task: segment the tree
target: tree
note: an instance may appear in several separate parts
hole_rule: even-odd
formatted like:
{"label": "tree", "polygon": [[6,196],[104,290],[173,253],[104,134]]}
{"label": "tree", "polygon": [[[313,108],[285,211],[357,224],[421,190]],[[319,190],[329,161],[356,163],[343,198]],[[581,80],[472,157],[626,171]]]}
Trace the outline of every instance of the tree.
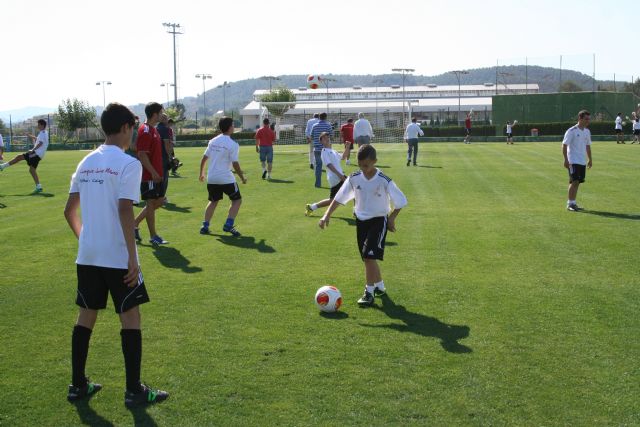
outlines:
{"label": "tree", "polygon": [[635,95],[640,97],[640,78],[636,80],[632,83],[625,83],[624,87],[624,91],[627,92],[631,92]]}
{"label": "tree", "polygon": [[[267,103],[265,106],[269,113],[277,118],[281,118],[289,109],[294,107],[295,105],[296,98],[293,92],[289,89],[283,86],[274,89],[261,97],[261,102]],[[282,102],[288,104],[269,104],[274,102]]]}
{"label": "tree", "polygon": [[584,90],[578,85],[574,82],[570,80],[566,80],[560,85],[559,90],[561,92],[579,92]]}
{"label": "tree", "polygon": [[57,123],[58,127],[70,133],[75,132],[79,129],[85,128],[91,125],[95,125],[96,114],[94,109],[90,106],[88,102],[79,100],[75,98],[63,100],[62,103],[58,106]]}
{"label": "tree", "polygon": [[0,133],[5,133],[6,131],[6,126],[3,120],[1,118],[0,121]]}

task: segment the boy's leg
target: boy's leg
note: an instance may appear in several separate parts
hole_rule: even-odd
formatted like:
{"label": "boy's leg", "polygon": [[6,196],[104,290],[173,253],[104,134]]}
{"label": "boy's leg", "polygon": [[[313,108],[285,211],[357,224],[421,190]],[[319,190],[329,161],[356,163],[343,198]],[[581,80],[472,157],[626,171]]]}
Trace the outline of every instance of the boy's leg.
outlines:
{"label": "boy's leg", "polygon": [[412,144],[414,145],[413,150],[413,164],[416,165],[417,163],[418,146],[418,142],[417,140]]}
{"label": "boy's leg", "polygon": [[146,218],[147,212],[147,208],[149,204],[147,200],[147,202],[145,206],[135,219],[135,227],[137,228],[144,218]]}
{"label": "boy's leg", "polygon": [[229,209],[228,214],[228,218],[233,219],[233,221],[236,217],[239,211],[241,203],[242,203],[242,199],[237,199],[239,200],[232,200]]}
{"label": "boy's leg", "polygon": [[314,150],[315,162],[315,187],[321,187],[322,167],[323,166],[320,152],[315,152]]}
{"label": "boy's leg", "polygon": [[137,306],[119,314],[122,327],[121,332],[121,343],[125,366],[127,391],[134,393],[138,393],[142,391],[140,379],[142,350],[141,323],[139,307]]}
{"label": "boy's leg", "polygon": [[36,187],[40,187],[40,183],[38,175],[36,169],[30,166],[29,171],[36,185]]}
{"label": "boy's leg", "polygon": [[410,141],[407,141],[408,150],[407,153],[407,166],[409,166],[411,159],[413,149],[412,145]]}
{"label": "boy's leg", "polygon": [[267,171],[269,177],[271,175],[272,167],[272,162],[267,162]]}
{"label": "boy's leg", "polygon": [[365,269],[365,275],[367,286],[371,285],[372,286],[376,283],[382,281],[381,272],[377,260],[373,259],[364,259]]}
{"label": "boy's leg", "polygon": [[205,222],[209,223],[213,215],[219,201],[209,201],[205,210],[205,214],[204,218]]}
{"label": "boy's leg", "polygon": [[89,346],[92,330],[96,322],[98,311],[80,307],[78,317],[72,333],[72,347],[71,351],[72,367],[72,386],[79,388],[84,388],[87,384],[87,379],[85,373],[86,362],[88,355]]}

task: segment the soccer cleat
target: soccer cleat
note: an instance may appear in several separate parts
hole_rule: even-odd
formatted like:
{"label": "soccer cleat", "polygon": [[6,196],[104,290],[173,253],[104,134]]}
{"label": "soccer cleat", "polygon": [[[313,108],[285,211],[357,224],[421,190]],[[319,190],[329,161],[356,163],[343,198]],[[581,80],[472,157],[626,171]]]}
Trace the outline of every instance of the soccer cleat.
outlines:
{"label": "soccer cleat", "polygon": [[230,226],[224,225],[223,227],[223,231],[226,232],[231,233],[234,237],[238,237],[242,235],[241,234],[234,226]]}
{"label": "soccer cleat", "polygon": [[34,193],[42,193],[43,191],[42,187],[36,187],[34,191]]}
{"label": "soccer cleat", "polygon": [[364,306],[369,306],[373,305],[374,301],[374,295],[366,291],[365,291],[363,295],[357,302],[359,305]]}
{"label": "soccer cleat", "polygon": [[102,384],[93,383],[87,379],[87,384],[83,387],[76,387],[72,385],[69,385],[67,399],[70,403],[76,401],[92,396],[102,389]]}
{"label": "soccer cleat", "polygon": [[202,228],[201,226],[200,233],[201,235],[205,235],[210,234],[210,231],[208,227],[203,226]]}
{"label": "soccer cleat", "polygon": [[154,245],[162,245],[170,243],[168,242],[163,239],[158,235],[156,235],[149,240],[150,243]]}
{"label": "soccer cleat", "polygon": [[270,174],[267,174],[267,180],[271,180],[272,178]]}
{"label": "soccer cleat", "polygon": [[267,175],[267,171],[263,171],[262,176],[263,181],[265,179]]}
{"label": "soccer cleat", "polygon": [[305,209],[305,216],[311,216],[313,212],[313,211],[310,204],[306,204]]}
{"label": "soccer cleat", "polygon": [[139,243],[143,242],[142,241],[142,237],[141,239],[140,233],[138,228],[135,228],[134,230],[134,234],[135,240]]}
{"label": "soccer cleat", "polygon": [[314,170],[312,169],[314,169],[314,165],[312,164],[310,164],[310,169]]}
{"label": "soccer cleat", "polygon": [[165,400],[169,397],[169,393],[165,391],[159,390],[154,390],[147,386],[141,383],[142,390],[137,393],[133,393],[129,391],[125,391],[124,400],[126,408],[131,408],[140,406],[149,405],[161,402]]}
{"label": "soccer cleat", "polygon": [[417,166],[417,162],[416,164],[414,161],[413,166]]}
{"label": "soccer cleat", "polygon": [[577,212],[583,210],[576,204],[568,204],[567,206],[567,210],[572,211],[573,211]]}
{"label": "soccer cleat", "polygon": [[410,160],[408,160],[406,164],[406,166],[410,166]]}
{"label": "soccer cleat", "polygon": [[386,294],[386,288],[382,289],[380,289],[376,287],[374,290],[374,296],[382,296]]}

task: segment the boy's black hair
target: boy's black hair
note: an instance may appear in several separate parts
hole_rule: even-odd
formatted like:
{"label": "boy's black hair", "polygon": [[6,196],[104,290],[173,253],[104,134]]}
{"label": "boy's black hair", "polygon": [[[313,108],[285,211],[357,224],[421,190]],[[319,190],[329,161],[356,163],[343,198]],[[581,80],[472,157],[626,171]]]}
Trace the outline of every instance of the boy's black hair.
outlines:
{"label": "boy's black hair", "polygon": [[313,118],[319,118],[319,113],[314,113],[313,116]]}
{"label": "boy's black hair", "polygon": [[324,113],[320,113],[319,118],[321,120],[326,120],[327,116],[327,113],[323,112]]}
{"label": "boy's black hair", "polygon": [[263,119],[263,125],[268,125],[270,122],[268,118],[264,118],[266,119]]}
{"label": "boy's black hair", "polygon": [[357,157],[358,161],[370,159],[368,160],[377,160],[377,156],[375,148],[372,145],[368,144],[363,144],[358,150]]}
{"label": "boy's black hair", "polygon": [[226,133],[233,125],[233,120],[231,117],[223,116],[219,121],[218,126],[220,130],[222,133]]}
{"label": "boy's black hair", "polygon": [[39,119],[37,123],[39,124],[37,125],[42,125],[45,129],[47,125],[47,124],[46,120],[42,119]]}
{"label": "boy's black hair", "polygon": [[[586,110],[582,110],[578,113],[578,117],[581,119],[585,117],[585,116],[589,116],[592,114],[588,111]],[[619,115],[621,114],[620,112]]]}
{"label": "boy's black hair", "polygon": [[412,120],[413,123],[416,123],[417,122],[417,118],[415,117],[413,117]]}
{"label": "boy's black hair", "polygon": [[100,119],[101,126],[106,135],[114,135],[119,133],[123,125],[127,124],[131,126],[135,126],[135,116],[129,108],[119,103],[109,103],[103,112]]}
{"label": "boy's black hair", "polygon": [[160,113],[161,110],[162,112],[163,106],[162,105],[156,102],[149,102],[145,107],[145,114],[148,120],[149,119],[155,114]]}
{"label": "boy's black hair", "polygon": [[620,116],[623,114],[620,112],[618,112],[617,115]]}
{"label": "boy's black hair", "polygon": [[348,123],[352,123],[353,121],[352,117],[351,119],[350,117],[347,121]]}

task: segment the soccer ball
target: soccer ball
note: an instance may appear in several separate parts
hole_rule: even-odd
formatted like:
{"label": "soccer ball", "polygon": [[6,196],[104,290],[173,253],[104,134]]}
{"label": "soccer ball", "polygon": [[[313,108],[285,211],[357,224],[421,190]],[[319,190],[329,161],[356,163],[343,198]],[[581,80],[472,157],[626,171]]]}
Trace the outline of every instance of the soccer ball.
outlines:
{"label": "soccer ball", "polygon": [[309,75],[307,78],[307,82],[308,88],[312,89],[316,89],[320,87],[320,84],[322,79],[320,76],[316,75]]}
{"label": "soccer ball", "polygon": [[331,313],[336,312],[340,307],[342,303],[342,299],[340,291],[334,286],[326,285],[319,288],[315,295],[315,302],[317,306],[321,311]]}

